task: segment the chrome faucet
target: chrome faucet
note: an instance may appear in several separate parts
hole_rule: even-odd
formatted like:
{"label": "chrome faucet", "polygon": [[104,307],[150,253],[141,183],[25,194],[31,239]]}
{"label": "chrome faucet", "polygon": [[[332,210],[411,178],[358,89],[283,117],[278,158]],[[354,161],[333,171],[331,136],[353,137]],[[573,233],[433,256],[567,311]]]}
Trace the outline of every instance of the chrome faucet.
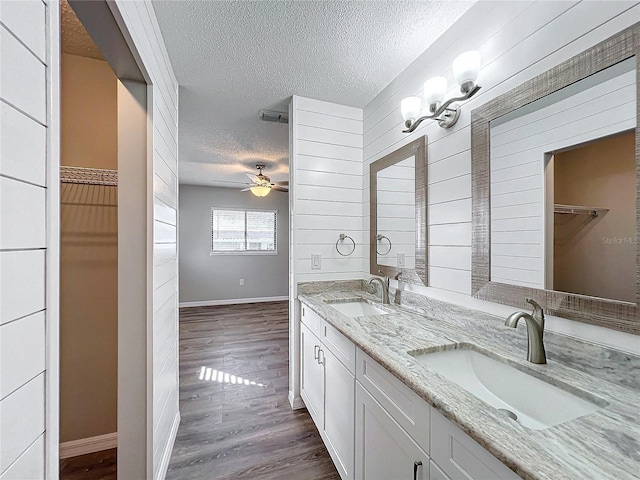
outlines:
{"label": "chrome faucet", "polygon": [[532,299],[526,299],[527,302],[533,306],[533,311],[531,314],[524,312],[516,312],[510,315],[506,320],[505,325],[512,328],[516,328],[519,320],[523,318],[526,323],[528,338],[528,344],[527,361],[537,364],[547,364],[546,355],[543,341],[544,327],[544,312],[540,305]]}
{"label": "chrome faucet", "polygon": [[[389,304],[389,286],[390,282],[388,277],[384,275],[384,278],[373,276],[368,282],[369,285],[373,285],[373,282],[377,281],[380,285],[381,289],[382,304]],[[383,273],[380,271],[379,269],[379,273]]]}

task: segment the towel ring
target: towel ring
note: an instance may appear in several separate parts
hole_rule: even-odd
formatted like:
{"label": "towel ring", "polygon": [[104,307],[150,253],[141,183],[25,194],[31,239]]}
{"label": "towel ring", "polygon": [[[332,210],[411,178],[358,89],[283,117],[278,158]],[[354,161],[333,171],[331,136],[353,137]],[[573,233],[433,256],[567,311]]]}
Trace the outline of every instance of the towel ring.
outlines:
{"label": "towel ring", "polygon": [[[342,233],[343,234],[340,234],[338,239],[336,242],[336,249],[338,253],[342,256],[349,256],[353,253],[354,253],[356,246],[355,242],[352,237]],[[344,241],[346,239],[350,239],[353,244],[352,250],[349,253],[345,254],[341,252],[340,251],[338,245],[340,241]]]}
{"label": "towel ring", "polygon": [[385,255],[389,254],[392,248],[392,243],[390,239],[386,236],[381,234],[378,234],[376,237],[377,240],[380,241],[383,239],[385,239],[387,240],[389,244],[388,249],[387,251],[383,253],[378,251],[377,247],[376,250],[376,251],[378,255]]}

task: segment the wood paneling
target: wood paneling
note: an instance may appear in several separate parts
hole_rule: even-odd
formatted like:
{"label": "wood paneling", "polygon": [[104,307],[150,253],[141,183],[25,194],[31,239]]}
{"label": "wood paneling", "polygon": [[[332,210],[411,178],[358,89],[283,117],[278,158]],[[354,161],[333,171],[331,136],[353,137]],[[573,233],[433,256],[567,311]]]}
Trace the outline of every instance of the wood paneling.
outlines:
{"label": "wood paneling", "polygon": [[46,163],[46,127],[4,103],[0,103],[0,130],[2,134],[2,142],[0,146],[0,155],[2,159],[0,163],[0,174],[45,187]]}
{"label": "wood paneling", "polygon": [[338,474],[307,410],[292,411],[287,400],[288,384],[288,302],[274,302],[225,306],[187,308],[181,310],[180,335],[180,403],[182,418],[167,478],[197,480],[244,478],[279,479],[289,478],[338,479]]}
{"label": "wood paneling", "polygon": [[[16,107],[42,124],[46,124],[46,66],[30,51],[13,36],[4,25],[0,29],[0,49],[3,65],[8,65],[0,71],[0,97],[5,101]],[[36,28],[43,28],[36,24]]]}
{"label": "wood paneling", "polygon": [[[300,97],[293,97],[293,114],[290,121],[295,123],[291,156],[292,184],[293,228],[296,232],[294,241],[296,281],[328,280],[335,279],[335,273],[350,274],[354,279],[361,276],[365,238],[362,222],[363,209],[362,200],[362,110],[356,108]],[[335,244],[341,232],[354,238],[357,248],[351,256],[343,257],[336,251]],[[319,270],[311,270],[310,253],[321,253],[323,267]],[[306,248],[298,251],[298,246],[312,247],[312,251]]]}
{"label": "wood paneling", "polygon": [[2,301],[0,305],[0,323],[5,323],[45,309],[45,250],[29,250],[27,251],[10,251],[0,252],[1,271],[0,294]]}
{"label": "wood paneling", "polygon": [[177,274],[177,219],[178,191],[177,168],[178,150],[178,86],[151,2],[138,2],[116,1],[117,8],[124,20],[153,86],[151,113],[153,120],[153,199],[154,234],[152,244],[148,247],[153,250],[152,280],[153,309],[149,345],[152,366],[151,379],[153,398],[150,402],[152,411],[150,424],[152,444],[147,446],[147,451],[152,457],[153,472],[148,472],[155,478],[161,478],[166,470],[173,441],[173,427],[178,418],[177,323],[178,319]]}
{"label": "wood paneling", "polygon": [[45,248],[45,235],[46,224],[45,219],[46,213],[45,188],[25,183],[4,177],[0,177],[0,203],[11,207],[4,209],[0,222],[0,249],[5,250],[10,249]]}
{"label": "wood paneling", "polygon": [[94,453],[60,460],[60,480],[116,480],[117,476],[117,449],[110,449]]}
{"label": "wood paneling", "polygon": [[0,480],[24,480],[41,479],[45,478],[45,435],[41,434],[27,449],[0,477]]}
{"label": "wood paneling", "polygon": [[0,326],[0,365],[9,365],[13,367],[3,372],[0,378],[0,399],[8,395],[45,370],[45,312],[38,312],[23,319]]}
{"label": "wood paneling", "polygon": [[4,472],[12,463],[16,461],[45,430],[45,377],[44,372],[0,401],[0,443],[3,447],[0,451],[0,472]]}

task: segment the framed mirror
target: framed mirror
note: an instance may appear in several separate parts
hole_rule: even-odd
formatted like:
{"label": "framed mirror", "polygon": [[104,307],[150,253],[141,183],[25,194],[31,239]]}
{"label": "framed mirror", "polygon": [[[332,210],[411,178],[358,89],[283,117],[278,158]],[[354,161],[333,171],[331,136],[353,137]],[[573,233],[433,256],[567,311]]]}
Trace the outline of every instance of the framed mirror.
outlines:
{"label": "framed mirror", "polygon": [[370,273],[374,275],[382,274],[395,279],[401,273],[403,282],[427,285],[427,216],[426,212],[427,164],[426,137],[421,137],[386,156],[370,164]]}
{"label": "framed mirror", "polygon": [[640,48],[640,27],[638,23],[472,111],[472,294],[477,298],[526,308],[525,298],[534,298],[550,314],[640,335],[640,220],[640,141],[636,131],[639,116],[638,99],[640,70],[636,55]]}

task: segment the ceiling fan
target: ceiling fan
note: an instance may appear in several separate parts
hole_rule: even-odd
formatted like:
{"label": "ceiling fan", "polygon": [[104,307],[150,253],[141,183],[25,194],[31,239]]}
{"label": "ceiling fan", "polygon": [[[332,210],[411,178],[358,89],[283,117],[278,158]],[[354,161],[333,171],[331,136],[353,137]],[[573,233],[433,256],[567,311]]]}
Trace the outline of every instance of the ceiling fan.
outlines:
{"label": "ceiling fan", "polygon": [[267,167],[263,164],[257,164],[256,167],[259,171],[259,175],[246,174],[252,182],[248,188],[241,190],[244,191],[250,191],[255,195],[259,197],[263,197],[269,194],[271,190],[274,190],[288,192],[288,181],[272,183],[269,177],[263,174],[263,170]]}

